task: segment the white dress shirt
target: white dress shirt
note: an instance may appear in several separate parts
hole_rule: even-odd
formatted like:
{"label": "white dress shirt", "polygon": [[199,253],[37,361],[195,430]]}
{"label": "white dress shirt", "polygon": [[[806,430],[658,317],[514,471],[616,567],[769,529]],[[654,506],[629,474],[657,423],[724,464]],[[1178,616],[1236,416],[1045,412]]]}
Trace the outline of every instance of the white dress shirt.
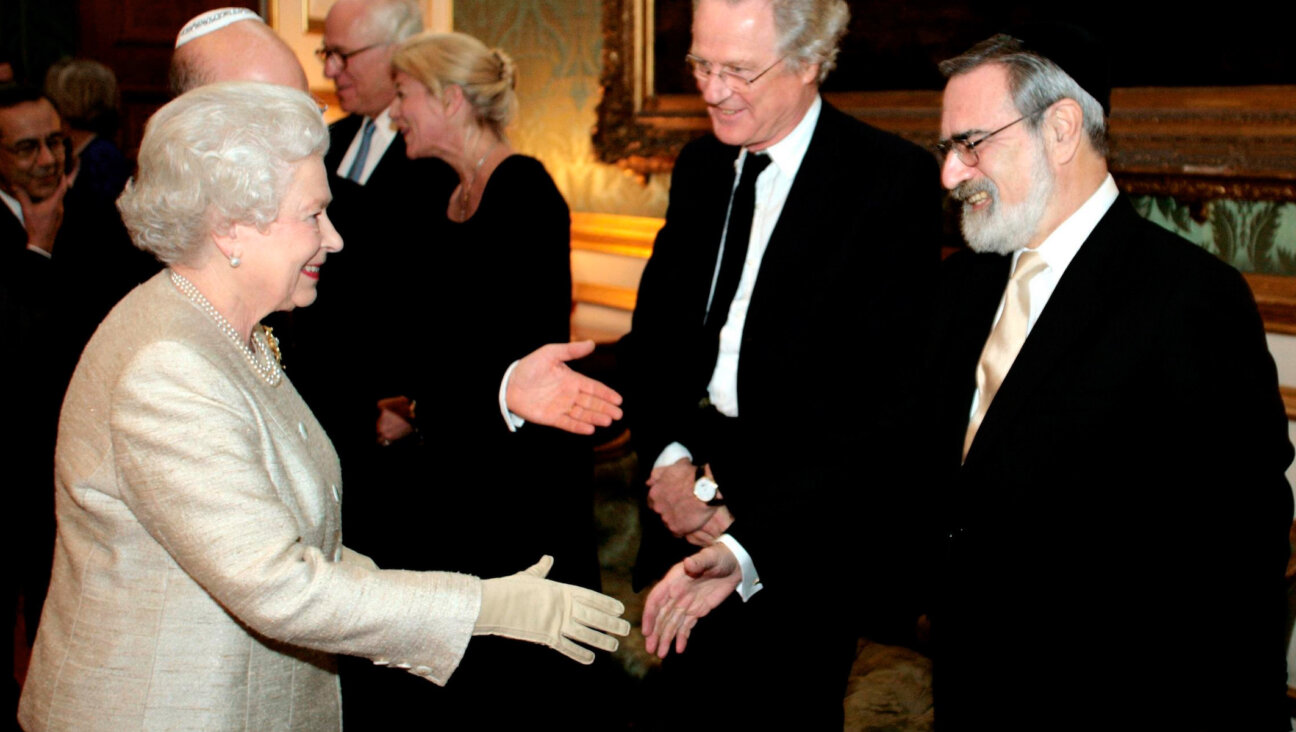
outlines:
{"label": "white dress shirt", "polygon": [[[373,119],[374,126],[369,149],[358,183],[364,186],[398,133],[393,127],[389,107]],[[364,124],[370,118],[366,117],[357,131],[335,173],[342,178],[347,178],[363,138]]]}
{"label": "white dress shirt", "polygon": [[[713,374],[708,386],[708,395],[712,404],[722,415],[739,417],[737,377],[743,331],[748,308],[764,254],[812,138],[822,107],[821,99],[817,95],[802,119],[786,137],[760,153],[769,155],[771,163],[757,178],[755,188],[755,205],[746,257],[734,299],[728,306],[728,315],[719,337],[719,349]],[[738,557],[743,579],[736,590],[745,601],[762,588],[750,556],[733,537],[723,535],[717,539]],[[681,443],[673,442],[665,448],[654,463],[654,467],[670,465],[685,457],[692,459],[692,453]],[[734,164],[735,172],[733,185],[736,189],[747,155],[754,154],[743,148]],[[723,243],[711,284],[713,293],[723,253]],[[723,307],[723,303],[711,303],[710,308]]]}
{"label": "white dress shirt", "polygon": [[[1069,217],[1058,226],[1036,249],[1047,267],[1029,281],[1030,307],[1026,330],[1028,337],[1066,269],[1085,241],[1115,201],[1119,191],[1110,173],[1095,192]],[[973,396],[969,418],[976,413],[980,398],[979,388]],[[1017,263],[1025,249],[1013,252],[1012,272],[1016,269]],[[998,322],[1003,310],[1002,298],[992,326]]]}

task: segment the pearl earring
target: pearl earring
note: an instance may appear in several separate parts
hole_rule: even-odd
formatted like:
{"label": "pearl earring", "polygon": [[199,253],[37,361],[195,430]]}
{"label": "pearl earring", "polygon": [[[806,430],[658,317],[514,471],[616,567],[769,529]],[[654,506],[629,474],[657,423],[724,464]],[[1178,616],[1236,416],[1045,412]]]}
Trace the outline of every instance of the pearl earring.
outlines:
{"label": "pearl earring", "polygon": [[241,263],[241,259],[237,256],[231,256],[229,259],[229,264],[231,268],[235,268],[239,267]]}

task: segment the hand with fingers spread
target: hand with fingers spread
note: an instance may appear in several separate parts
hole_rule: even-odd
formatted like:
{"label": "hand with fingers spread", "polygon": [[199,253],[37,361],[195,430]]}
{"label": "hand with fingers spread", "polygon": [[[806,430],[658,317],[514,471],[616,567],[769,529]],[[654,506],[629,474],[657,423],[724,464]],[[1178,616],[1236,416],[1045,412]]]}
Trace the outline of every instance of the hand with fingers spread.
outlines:
{"label": "hand with fingers spread", "polygon": [[644,607],[642,630],[646,639],[646,650],[664,659],[668,654],[673,641],[677,654],[684,651],[691,631],[699,619],[721,604],[737,587],[743,578],[736,556],[723,544],[714,544],[674,565],[650,593]]}
{"label": "hand with fingers spread", "polygon": [[579,434],[592,434],[596,427],[605,427],[622,416],[621,397],[617,392],[598,381],[573,371],[565,362],[589,355],[595,349],[592,340],[562,344],[548,344],[522,358],[509,379],[506,396],[508,410],[525,420]]}
{"label": "hand with fingers spread", "polygon": [[617,650],[618,642],[613,636],[626,636],[630,628],[629,623],[620,617],[624,612],[623,603],[592,590],[544,579],[553,565],[553,557],[545,555],[539,562],[526,570],[506,577],[483,580],[481,609],[473,631],[473,635],[496,635],[546,645],[583,664],[592,664],[595,653],[579,643],[610,652]]}

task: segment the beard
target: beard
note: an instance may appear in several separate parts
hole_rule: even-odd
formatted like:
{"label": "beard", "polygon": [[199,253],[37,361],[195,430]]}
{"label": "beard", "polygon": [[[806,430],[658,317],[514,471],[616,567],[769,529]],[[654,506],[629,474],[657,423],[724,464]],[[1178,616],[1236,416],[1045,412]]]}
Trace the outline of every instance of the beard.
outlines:
{"label": "beard", "polygon": [[1032,161],[1030,190],[1025,200],[1015,204],[1002,204],[996,184],[985,178],[965,181],[954,188],[951,194],[956,200],[966,202],[969,197],[983,190],[990,196],[990,204],[978,211],[964,203],[961,219],[961,231],[970,248],[979,253],[1009,254],[1027,246],[1036,234],[1054,188],[1054,176],[1047,166],[1042,141]]}

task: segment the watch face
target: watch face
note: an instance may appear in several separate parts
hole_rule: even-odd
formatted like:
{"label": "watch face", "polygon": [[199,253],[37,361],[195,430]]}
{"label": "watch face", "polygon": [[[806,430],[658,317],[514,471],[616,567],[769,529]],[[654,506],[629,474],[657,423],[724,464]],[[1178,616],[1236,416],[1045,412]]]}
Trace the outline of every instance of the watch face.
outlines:
{"label": "watch face", "polygon": [[703,476],[696,480],[694,488],[694,495],[700,500],[704,502],[708,502],[714,499],[718,489],[718,484],[709,477]]}

